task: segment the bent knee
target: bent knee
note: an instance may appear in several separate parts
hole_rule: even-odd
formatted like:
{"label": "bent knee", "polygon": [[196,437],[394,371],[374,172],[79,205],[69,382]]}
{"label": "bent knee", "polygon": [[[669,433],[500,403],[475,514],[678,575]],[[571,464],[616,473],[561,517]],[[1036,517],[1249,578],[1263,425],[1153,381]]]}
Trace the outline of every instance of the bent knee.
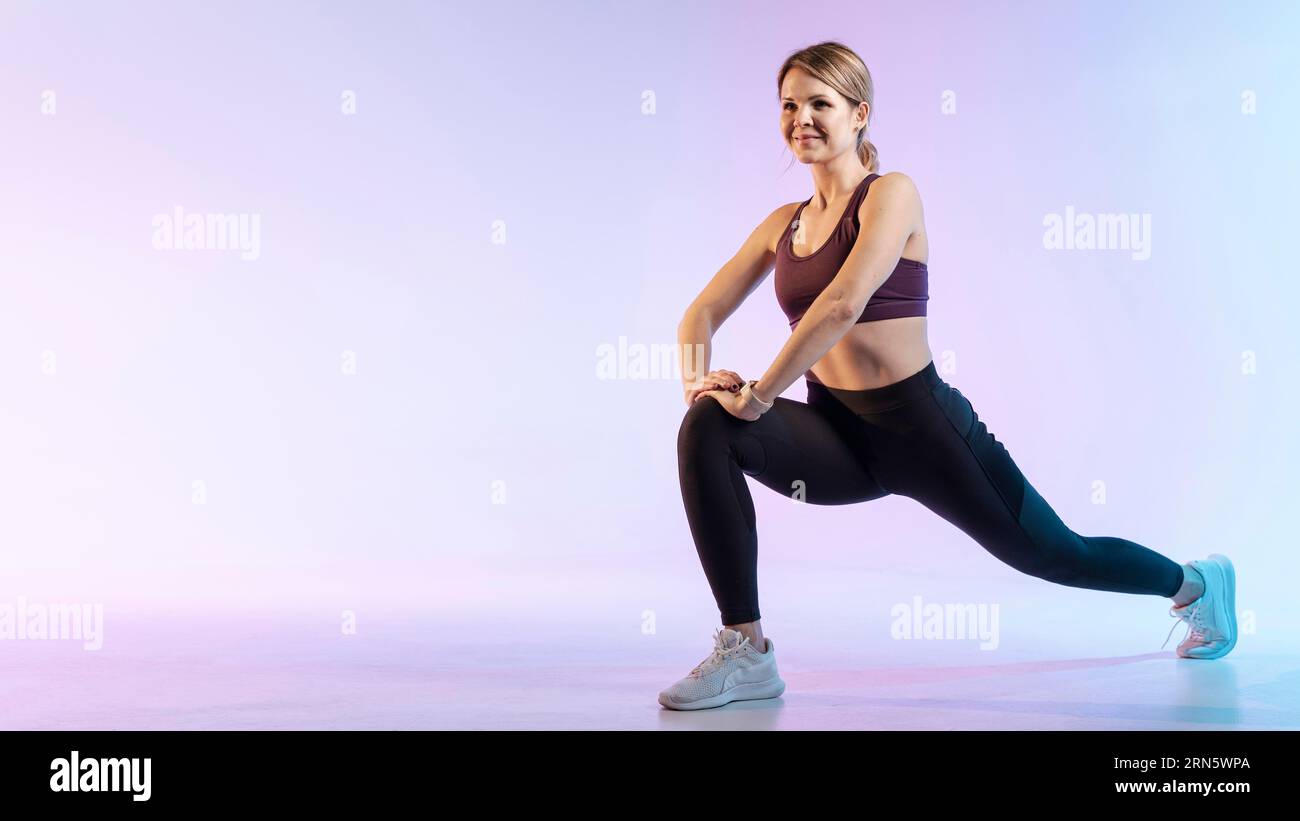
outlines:
{"label": "bent knee", "polygon": [[730,415],[717,399],[708,394],[703,394],[686,410],[680,425],[678,435],[678,447],[682,448],[699,443],[726,430],[726,421]]}

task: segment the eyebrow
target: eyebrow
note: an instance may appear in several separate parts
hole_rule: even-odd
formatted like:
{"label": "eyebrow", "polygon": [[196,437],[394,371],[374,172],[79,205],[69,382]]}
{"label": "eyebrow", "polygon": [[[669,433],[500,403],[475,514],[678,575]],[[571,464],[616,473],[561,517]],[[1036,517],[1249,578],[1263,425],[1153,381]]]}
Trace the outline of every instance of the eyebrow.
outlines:
{"label": "eyebrow", "polygon": [[[811,95],[808,99],[812,100],[820,98],[823,99],[830,99],[827,95],[821,94]],[[783,97],[781,101],[794,101],[794,98],[790,97]]]}

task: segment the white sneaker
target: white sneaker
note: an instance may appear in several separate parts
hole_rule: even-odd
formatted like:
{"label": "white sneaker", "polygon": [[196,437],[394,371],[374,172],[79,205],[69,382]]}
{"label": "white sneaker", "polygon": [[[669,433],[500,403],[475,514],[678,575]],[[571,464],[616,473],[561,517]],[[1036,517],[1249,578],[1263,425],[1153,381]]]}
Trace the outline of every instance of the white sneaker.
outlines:
{"label": "white sneaker", "polygon": [[772,639],[765,637],[765,651],[761,653],[738,631],[726,627],[714,633],[715,648],[712,654],[693,669],[690,674],[659,693],[658,702],[665,707],[678,710],[705,709],[724,705],[732,701],[773,698],[782,695],[786,685],[778,675]]}
{"label": "white sneaker", "polygon": [[1237,638],[1237,628],[1235,606],[1235,572],[1231,561],[1223,554],[1211,554],[1206,560],[1190,562],[1204,579],[1205,591],[1201,597],[1185,605],[1171,608],[1169,613],[1189,625],[1188,634],[1175,650],[1180,657],[1199,659],[1218,659],[1234,649]]}

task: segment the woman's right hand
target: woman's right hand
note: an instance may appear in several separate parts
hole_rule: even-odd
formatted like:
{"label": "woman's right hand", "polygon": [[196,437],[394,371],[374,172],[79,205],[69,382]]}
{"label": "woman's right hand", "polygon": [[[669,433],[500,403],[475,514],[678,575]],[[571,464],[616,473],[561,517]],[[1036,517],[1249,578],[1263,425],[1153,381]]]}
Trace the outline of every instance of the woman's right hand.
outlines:
{"label": "woman's right hand", "polygon": [[740,375],[730,370],[720,369],[709,372],[706,376],[686,385],[684,395],[686,404],[690,406],[703,393],[710,390],[722,389],[733,392],[738,391],[744,382]]}

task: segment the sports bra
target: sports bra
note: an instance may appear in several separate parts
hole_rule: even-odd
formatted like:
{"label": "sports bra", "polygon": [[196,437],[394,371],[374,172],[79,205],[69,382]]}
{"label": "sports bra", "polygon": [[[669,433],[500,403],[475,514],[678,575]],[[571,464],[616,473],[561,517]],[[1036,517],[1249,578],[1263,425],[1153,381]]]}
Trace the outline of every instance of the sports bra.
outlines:
{"label": "sports bra", "polygon": [[[859,232],[858,210],[872,182],[881,175],[868,174],[859,185],[830,237],[821,247],[804,257],[795,256],[791,250],[792,234],[804,207],[811,201],[811,197],[800,205],[794,217],[783,233],[777,245],[774,282],[776,298],[793,331],[809,307],[834,278],[850,252]],[[926,263],[900,257],[894,270],[873,294],[856,323],[903,317],[927,315],[928,269]],[[812,381],[818,381],[809,369],[805,376]]]}

